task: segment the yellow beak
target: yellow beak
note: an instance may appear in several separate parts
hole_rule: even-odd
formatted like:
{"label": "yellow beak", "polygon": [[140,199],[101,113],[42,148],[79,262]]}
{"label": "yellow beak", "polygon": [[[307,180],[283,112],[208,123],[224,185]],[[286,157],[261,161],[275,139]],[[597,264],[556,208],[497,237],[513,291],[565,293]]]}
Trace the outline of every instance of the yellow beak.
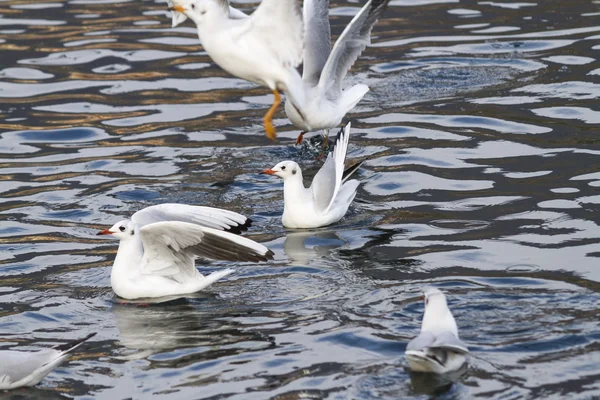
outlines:
{"label": "yellow beak", "polygon": [[181,12],[179,13],[184,13],[185,11],[184,7],[179,5],[176,5],[170,8],[171,11]]}

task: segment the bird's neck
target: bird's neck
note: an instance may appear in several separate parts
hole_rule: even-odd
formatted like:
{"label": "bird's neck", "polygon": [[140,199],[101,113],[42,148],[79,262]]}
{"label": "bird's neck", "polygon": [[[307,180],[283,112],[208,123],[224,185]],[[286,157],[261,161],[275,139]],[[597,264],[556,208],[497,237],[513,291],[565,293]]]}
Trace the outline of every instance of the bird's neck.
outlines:
{"label": "bird's neck", "polygon": [[284,180],[284,208],[295,207],[299,203],[303,203],[310,200],[310,190],[304,187],[303,179],[301,170],[298,169],[297,173],[291,176]]}
{"label": "bird's neck", "polygon": [[128,278],[138,273],[144,252],[142,242],[137,230],[136,228],[136,233],[132,237],[125,240],[121,240],[119,246],[118,250],[111,272],[111,283],[117,282],[124,278]]}

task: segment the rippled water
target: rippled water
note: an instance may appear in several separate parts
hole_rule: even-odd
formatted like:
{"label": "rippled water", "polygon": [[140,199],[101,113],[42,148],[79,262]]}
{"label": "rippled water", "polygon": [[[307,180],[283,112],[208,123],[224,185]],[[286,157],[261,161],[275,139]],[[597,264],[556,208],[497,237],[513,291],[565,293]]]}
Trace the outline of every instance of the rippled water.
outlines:
{"label": "rippled water", "polygon": [[[54,342],[100,332],[82,352],[35,388],[0,395],[4,398],[296,399],[300,398],[363,399],[429,398],[584,399],[600,398],[600,227],[600,142],[598,138],[600,83],[600,2],[589,0],[504,1],[395,0],[375,29],[373,43],[353,68],[351,81],[366,81],[373,89],[350,116],[354,126],[349,159],[370,158],[358,175],[363,182],[351,212],[339,225],[311,232],[289,232],[281,227],[282,182],[257,173],[283,159],[299,160],[310,171],[319,167],[311,150],[292,146],[296,134],[281,109],[276,120],[280,140],[274,145],[263,138],[262,117],[272,100],[268,91],[232,77],[213,65],[199,45],[191,22],[172,30],[164,1],[90,0],[51,1],[0,0],[0,277],[0,337],[2,347]],[[273,263],[235,265],[237,272],[194,299],[147,307],[118,303],[110,289],[109,270],[118,245],[94,234],[144,206],[163,202],[181,202],[228,208],[251,216],[256,223],[246,235],[271,247],[277,256]],[[426,283],[445,289],[465,341],[472,350],[471,368],[455,383],[407,373],[403,353],[407,341],[418,332],[423,309],[418,291]],[[339,34],[360,3],[332,1],[333,33]],[[199,263],[202,272],[225,267],[226,263]],[[253,3],[237,4],[250,11]]]}

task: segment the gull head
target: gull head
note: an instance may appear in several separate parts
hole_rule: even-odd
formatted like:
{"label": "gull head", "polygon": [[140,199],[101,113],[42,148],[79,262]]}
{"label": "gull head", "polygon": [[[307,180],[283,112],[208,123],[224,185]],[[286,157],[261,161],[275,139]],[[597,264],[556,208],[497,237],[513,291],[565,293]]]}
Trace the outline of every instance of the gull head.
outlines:
{"label": "gull head", "polygon": [[209,20],[214,19],[214,17],[218,15],[217,13],[228,15],[228,8],[224,10],[222,6],[220,5],[221,1],[211,0],[171,0],[169,9],[173,12],[178,12],[193,20],[196,25],[199,25]]}
{"label": "gull head", "polygon": [[120,240],[124,240],[133,237],[135,234],[135,224],[130,220],[126,219],[118,222],[108,229],[105,229],[97,233],[97,235],[112,235]]}
{"label": "gull head", "polygon": [[300,176],[301,171],[299,166],[296,162],[292,161],[282,161],[270,169],[263,171],[263,173],[270,175],[274,175],[286,180],[287,178]]}

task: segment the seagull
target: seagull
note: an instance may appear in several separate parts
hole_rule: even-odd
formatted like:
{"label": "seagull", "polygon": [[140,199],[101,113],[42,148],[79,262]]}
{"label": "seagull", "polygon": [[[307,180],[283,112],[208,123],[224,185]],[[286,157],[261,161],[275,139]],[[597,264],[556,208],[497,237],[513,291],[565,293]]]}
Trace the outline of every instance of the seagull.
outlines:
{"label": "seagull", "polygon": [[69,342],[65,344],[46,349],[42,349],[35,351],[26,351],[6,350],[0,351],[0,390],[5,390],[17,388],[25,386],[35,386],[54,369],[64,362],[71,355],[69,354],[84,342],[97,334],[92,333],[81,339]]}
{"label": "seagull", "polygon": [[447,305],[446,297],[439,289],[430,287],[424,290],[425,310],[420,334],[408,343],[405,355],[411,369],[417,372],[430,372],[438,374],[443,374],[458,370],[466,363],[466,356],[469,352],[466,345],[459,339],[457,325]]}
{"label": "seagull", "polygon": [[285,111],[292,124],[302,130],[295,143],[302,144],[304,133],[324,129],[326,141],[329,129],[339,126],[343,118],[363,97],[370,90],[366,84],[358,84],[342,91],[342,84],[347,72],[370,42],[370,35],[373,27],[388,5],[389,0],[369,0],[351,21],[331,49],[331,31],[328,16],[329,0],[304,0],[303,14],[305,37],[303,64],[302,86],[304,94],[296,97],[306,100],[304,104],[298,104],[292,99],[286,99]]}
{"label": "seagull", "polygon": [[232,13],[228,0],[172,0],[173,5],[170,10],[184,14],[196,24],[199,38],[205,50],[215,63],[232,75],[271,89],[275,97],[274,101],[264,118],[264,125],[267,137],[273,141],[277,136],[272,120],[281,99],[279,91],[283,91],[287,97],[294,99],[295,104],[303,104],[302,79],[296,68],[302,61],[303,35],[302,18],[296,0],[263,0],[254,12],[249,17],[241,17],[240,12]]}
{"label": "seagull", "polygon": [[332,224],[343,218],[356,194],[359,181],[347,179],[362,165],[361,161],[344,172],[344,165],[349,139],[351,124],[349,123],[339,132],[337,143],[333,151],[329,153],[325,162],[313,179],[310,188],[305,188],[303,181],[302,172],[298,164],[293,161],[282,161],[270,169],[265,170],[264,173],[282,178],[284,182],[284,210],[282,218],[283,225],[288,228],[316,228]]}
{"label": "seagull", "polygon": [[169,296],[182,296],[200,291],[234,271],[229,269],[213,273],[205,277],[195,267],[195,258],[202,256],[218,260],[239,261],[266,261],[273,258],[273,252],[264,246],[246,238],[234,234],[246,229],[251,224],[251,220],[239,214],[221,209],[180,204],[161,204],[148,207],[137,212],[130,218],[116,223],[111,228],[100,231],[97,235],[112,235],[120,240],[119,248],[111,272],[111,285],[115,293],[124,299],[153,298]]}

